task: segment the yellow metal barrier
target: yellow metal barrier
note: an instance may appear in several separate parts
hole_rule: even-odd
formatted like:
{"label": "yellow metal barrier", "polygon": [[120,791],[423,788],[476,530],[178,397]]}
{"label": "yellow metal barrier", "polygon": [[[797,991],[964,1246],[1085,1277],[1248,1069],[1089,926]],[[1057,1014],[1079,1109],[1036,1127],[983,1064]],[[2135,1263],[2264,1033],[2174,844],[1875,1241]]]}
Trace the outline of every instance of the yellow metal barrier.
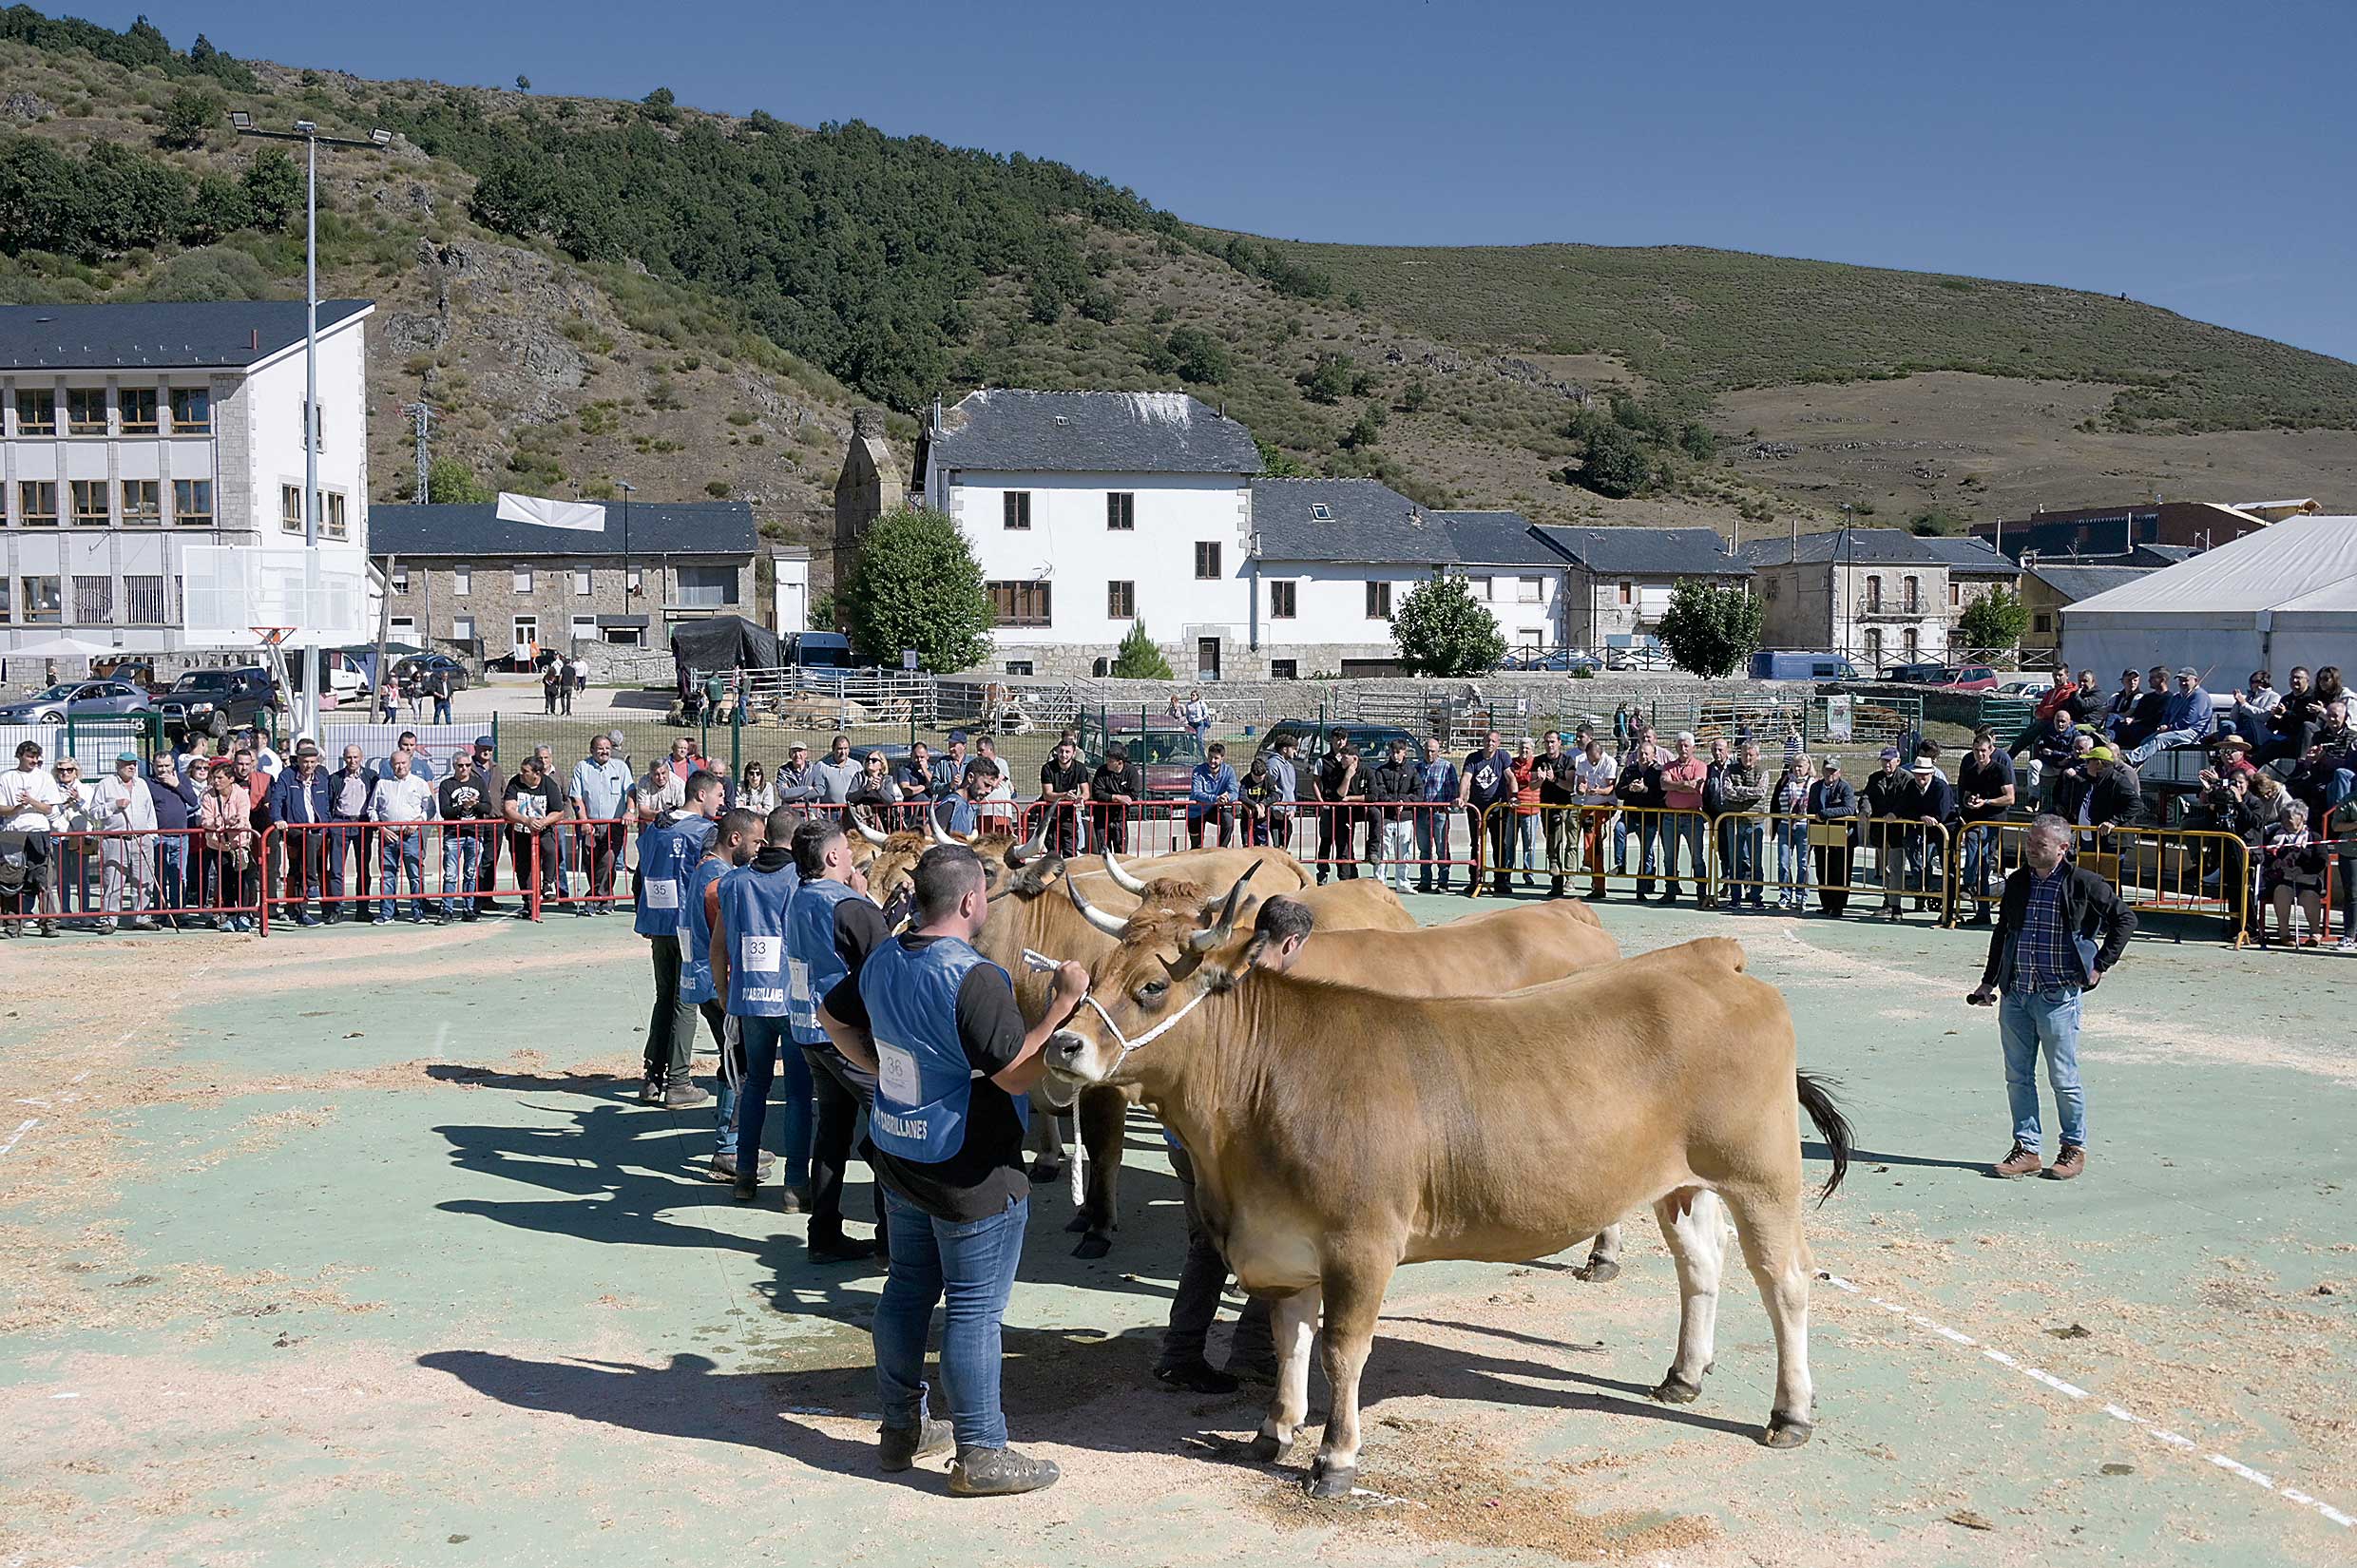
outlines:
{"label": "yellow metal barrier", "polygon": [[[1543,805],[1527,814],[1514,802],[1491,807],[1483,823],[1485,852],[1493,861],[1502,843],[1507,864],[1486,866],[1486,870],[1563,880],[1567,891],[1603,897],[1607,887],[1634,887],[1640,898],[1661,889],[1692,889],[1697,903],[1715,896],[1709,819],[1704,813],[1657,807]],[[1506,837],[1496,838],[1503,818]]]}
{"label": "yellow metal barrier", "polygon": [[[2237,835],[2213,830],[2177,830],[2126,825],[2073,826],[2073,859],[2081,867],[2105,877],[2132,908],[2221,919],[2229,921],[2232,945],[2241,946],[2249,933],[2256,856]],[[2022,864],[2028,820],[2010,820],[1995,826],[1993,847],[1983,851],[1986,901],[1993,908],[2005,875]],[[1959,836],[1950,881],[1964,897],[1982,903],[1979,881],[1966,875],[1964,835]]]}
{"label": "yellow metal barrier", "polygon": [[1724,902],[1766,908],[1770,900],[1787,909],[1804,907],[1811,891],[1827,914],[1845,915],[1851,896],[1878,900],[1885,911],[1937,913],[1941,926],[1950,924],[1954,911],[1947,896],[1955,879],[1944,873],[1952,850],[1946,826],[1898,819],[1819,819],[1792,813],[1732,813],[1712,820],[1712,841],[1718,859],[1717,878]]}

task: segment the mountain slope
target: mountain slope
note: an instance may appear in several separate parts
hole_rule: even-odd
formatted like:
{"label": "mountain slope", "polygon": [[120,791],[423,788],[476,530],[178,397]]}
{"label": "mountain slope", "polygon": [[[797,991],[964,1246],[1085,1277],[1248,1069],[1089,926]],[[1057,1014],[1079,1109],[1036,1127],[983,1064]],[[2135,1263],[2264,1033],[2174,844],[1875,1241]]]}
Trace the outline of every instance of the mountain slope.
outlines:
{"label": "mountain slope", "polygon": [[[1249,423],[1281,468],[1377,475],[1431,504],[1509,506],[1548,520],[1820,526],[1855,513],[1948,530],[1980,517],[2144,495],[2357,495],[2357,367],[2122,301],[2070,291],[1679,248],[1380,249],[1263,241],[1193,227],[1107,182],[1055,164],[842,127],[698,114],[659,90],[641,105],[358,77],[174,51],[154,32],[62,31],[19,7],[0,14],[0,291],[14,299],[298,293],[301,238],[284,222],[284,187],[221,123],[232,105],[273,125],[305,116],[338,133],[394,128],[392,149],[322,158],[322,289],[380,301],[372,332],[373,462],[382,494],[407,492],[410,403],[436,406],[435,448],[495,485],[551,492],[749,498],[774,535],[819,537],[853,405],[884,401],[904,449],[923,404],[976,384],[1192,389]],[[1624,494],[1600,494],[1599,442],[1636,455]]]}

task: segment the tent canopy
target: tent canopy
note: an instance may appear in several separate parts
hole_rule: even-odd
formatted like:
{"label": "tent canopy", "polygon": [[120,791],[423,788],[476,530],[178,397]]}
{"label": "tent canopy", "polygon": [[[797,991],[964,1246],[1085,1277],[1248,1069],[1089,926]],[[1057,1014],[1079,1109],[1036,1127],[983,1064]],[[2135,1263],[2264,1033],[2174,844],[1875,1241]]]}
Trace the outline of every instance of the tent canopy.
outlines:
{"label": "tent canopy", "polygon": [[2294,664],[2342,663],[2357,646],[2357,516],[2291,517],[2181,563],[2062,608],[2062,657],[2103,672],[2159,663],[2219,672],[2206,681],[2215,690],[2240,685],[2248,671],[2265,667],[2279,673]]}
{"label": "tent canopy", "polygon": [[776,667],[782,662],[776,636],[754,621],[736,616],[719,616],[680,624],[674,631],[671,643],[681,679],[690,669],[709,671],[743,667],[755,669]]}

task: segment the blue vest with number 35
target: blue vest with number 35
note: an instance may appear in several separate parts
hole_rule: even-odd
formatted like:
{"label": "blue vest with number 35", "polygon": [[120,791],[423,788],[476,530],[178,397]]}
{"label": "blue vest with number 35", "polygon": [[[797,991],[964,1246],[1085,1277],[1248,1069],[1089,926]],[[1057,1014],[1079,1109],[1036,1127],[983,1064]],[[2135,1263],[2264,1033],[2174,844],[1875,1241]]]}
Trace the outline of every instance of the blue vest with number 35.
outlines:
{"label": "blue vest with number 35", "polygon": [[868,959],[859,980],[878,1061],[878,1083],[871,1115],[871,1137],[887,1154],[916,1163],[941,1163],[963,1148],[974,1072],[960,1038],[956,1015],[957,993],[968,971],[989,963],[966,942],[945,936],[912,949],[897,939],[887,941]]}
{"label": "blue vest with number 35", "polygon": [[735,1016],[771,1018],[789,1016],[791,995],[783,951],[788,912],[800,883],[796,870],[790,864],[771,872],[749,866],[732,870],[719,883],[719,905],[729,945],[729,990],[725,1010]]}
{"label": "blue vest with number 35", "polygon": [[817,1010],[827,996],[849,975],[837,947],[836,907],[845,899],[865,896],[846,883],[826,878],[803,883],[786,911],[786,942],[790,1030],[796,1044],[827,1045],[830,1042],[818,1023]]}

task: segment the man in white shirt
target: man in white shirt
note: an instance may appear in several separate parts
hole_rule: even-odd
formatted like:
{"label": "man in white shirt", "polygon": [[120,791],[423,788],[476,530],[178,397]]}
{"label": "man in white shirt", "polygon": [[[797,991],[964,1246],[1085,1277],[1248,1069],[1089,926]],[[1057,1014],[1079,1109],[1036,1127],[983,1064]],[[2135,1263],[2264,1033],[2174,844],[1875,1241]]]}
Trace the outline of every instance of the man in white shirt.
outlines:
{"label": "man in white shirt", "polygon": [[260,728],[257,727],[247,732],[246,745],[254,756],[255,770],[275,780],[284,766],[283,758],[271,746],[267,736]]}
{"label": "man in white shirt", "polygon": [[[405,869],[412,894],[407,920],[412,923],[423,923],[423,829],[388,827],[381,832],[380,906],[374,924],[389,924],[393,919],[397,871]],[[412,773],[411,754],[397,749],[390,759],[390,773],[379,780],[371,807],[371,815],[377,823],[393,825],[424,822],[432,816],[434,797],[431,786]]]}
{"label": "man in white shirt", "polygon": [[[48,770],[42,766],[42,746],[29,739],[16,747],[16,768],[0,775],[0,810],[10,840],[22,840],[0,847],[12,860],[21,858],[22,877],[19,891],[10,897],[7,913],[27,916],[41,913],[40,931],[44,937],[55,937],[55,900],[51,883],[51,832],[62,829],[65,795]],[[23,921],[0,918],[0,933],[10,939],[22,934]]]}
{"label": "man in white shirt", "polygon": [[1605,752],[1601,739],[1591,735],[1574,765],[1574,797],[1580,813],[1581,852],[1591,875],[1591,900],[1603,897],[1605,831],[1611,819],[1619,770],[1618,760]]}
{"label": "man in white shirt", "polygon": [[132,929],[150,931],[160,928],[148,911],[154,908],[154,833],[157,824],[153,798],[140,774],[140,759],[134,751],[119,753],[114,774],[92,787],[90,806],[94,826],[104,832],[140,835],[102,840],[102,919],[97,928],[103,934],[115,931],[119,913],[129,912]]}
{"label": "man in white shirt", "polygon": [[611,908],[618,868],[622,859],[634,783],[629,767],[616,756],[614,743],[608,736],[593,736],[587,755],[573,768],[565,794],[571,812],[579,818],[590,873],[589,899],[576,908],[585,913],[602,914]]}

